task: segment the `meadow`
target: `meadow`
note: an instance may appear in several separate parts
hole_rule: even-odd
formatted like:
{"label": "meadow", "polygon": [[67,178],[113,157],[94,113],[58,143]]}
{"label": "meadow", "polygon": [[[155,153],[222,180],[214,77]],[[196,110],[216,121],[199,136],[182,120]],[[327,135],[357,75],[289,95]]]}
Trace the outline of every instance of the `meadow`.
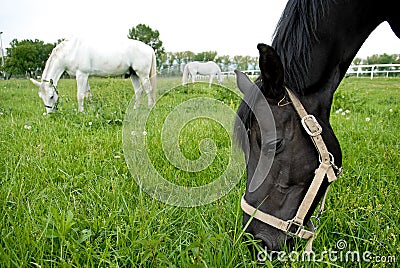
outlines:
{"label": "meadow", "polygon": [[[59,82],[60,103],[58,113],[44,115],[43,102],[38,96],[36,87],[27,80],[0,81],[0,228],[0,267],[263,267],[386,267],[392,267],[400,262],[400,207],[399,164],[400,78],[384,79],[348,78],[343,81],[335,94],[331,115],[331,122],[342,147],[344,174],[332,185],[313,250],[317,254],[313,260],[295,260],[296,253],[285,260],[271,260],[249,250],[248,245],[257,243],[243,232],[240,199],[244,191],[245,183],[243,174],[230,192],[211,203],[195,207],[185,207],[166,204],[150,196],[138,184],[147,171],[140,158],[128,167],[123,144],[123,130],[130,101],[134,94],[130,80],[90,78],[93,102],[85,102],[85,113],[77,113],[76,85],[74,80],[64,79]],[[139,131],[147,141],[146,153],[152,165],[161,176],[174,183],[187,186],[200,186],[209,184],[227,168],[230,143],[230,130],[207,118],[190,121],[180,130],[177,138],[182,155],[193,162],[207,153],[214,154],[213,162],[199,172],[186,171],[170,163],[162,147],[162,123],[180,102],[193,98],[210,98],[234,111],[240,103],[234,80],[226,79],[222,86],[199,83],[185,87],[178,86],[181,80],[172,78],[158,79],[158,95],[164,97],[152,112],[145,107],[146,99],[142,100],[141,110],[149,113],[144,130]],[[300,253],[306,242],[299,240],[295,249]],[[206,107],[193,107],[201,112]]]}

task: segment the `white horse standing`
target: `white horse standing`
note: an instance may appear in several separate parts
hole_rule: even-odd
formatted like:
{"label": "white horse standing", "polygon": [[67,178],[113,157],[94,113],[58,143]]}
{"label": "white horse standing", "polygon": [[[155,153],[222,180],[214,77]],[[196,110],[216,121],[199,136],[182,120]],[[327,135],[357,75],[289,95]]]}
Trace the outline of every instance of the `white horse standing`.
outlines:
{"label": "white horse standing", "polygon": [[218,77],[218,82],[222,83],[221,69],[220,68],[216,63],[212,61],[204,62],[199,62],[195,61],[193,62],[187,63],[184,69],[182,81],[182,85],[184,85],[185,84],[190,74],[192,82],[193,83],[195,82],[195,78],[197,74],[204,75],[208,75],[210,76],[209,83],[210,86],[212,82],[215,75],[219,76]]}
{"label": "white horse standing", "polygon": [[81,112],[84,110],[83,105],[84,98],[90,96],[90,87],[88,81],[89,75],[104,76],[115,76],[129,73],[136,95],[136,102],[134,108],[137,108],[140,102],[141,95],[144,89],[148,97],[148,105],[152,106],[155,98],[156,84],[156,60],[154,50],[149,46],[137,40],[126,39],[107,41],[100,41],[96,42],[78,38],[69,40],[65,40],[55,47],[46,63],[41,82],[31,79],[32,82],[39,87],[39,96],[43,99],[47,112],[54,112],[58,102],[58,92],[56,88],[57,83],[64,71],[76,77],[77,87],[78,111]]}

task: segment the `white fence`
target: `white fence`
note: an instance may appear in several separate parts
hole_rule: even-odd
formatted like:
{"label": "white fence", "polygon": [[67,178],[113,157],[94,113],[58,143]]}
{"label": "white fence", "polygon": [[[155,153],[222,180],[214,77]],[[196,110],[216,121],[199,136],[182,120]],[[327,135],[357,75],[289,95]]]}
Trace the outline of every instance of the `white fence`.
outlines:
{"label": "white fence", "polygon": [[[378,74],[383,74],[387,77],[389,77],[389,74],[394,73],[400,73],[400,64],[375,64],[371,65],[351,65],[346,73],[348,75],[355,75],[358,77],[365,75],[368,75],[372,80],[374,76],[378,76]],[[243,72],[249,76],[249,77],[256,78],[260,75],[260,70],[244,70],[246,71],[241,71]],[[233,71],[228,71],[230,72],[222,72],[222,74],[226,77],[234,77],[235,75]]]}
{"label": "white fence", "polygon": [[[260,70],[248,70],[242,71],[242,70],[240,71],[244,73],[251,78],[257,78],[260,74]],[[235,71],[227,71],[225,72],[221,72],[221,76],[225,79],[226,78],[235,78],[236,76],[234,72]],[[196,80],[208,80],[209,78],[209,76],[207,75],[196,75]]]}
{"label": "white fence", "polygon": [[374,75],[383,74],[385,74],[388,78],[390,73],[400,73],[400,64],[376,64],[372,65],[351,65],[345,74],[350,75],[355,75],[359,77],[366,74],[372,79],[373,79]]}
{"label": "white fence", "polygon": [[[384,74],[387,78],[392,73],[400,73],[400,64],[374,64],[372,65],[351,65],[348,69],[346,73],[348,75],[354,75],[357,77],[368,75],[372,79],[379,74]],[[252,78],[257,78],[260,74],[260,70],[246,70],[242,72]],[[228,71],[221,73],[224,78],[234,78],[236,74],[232,71]],[[203,76],[199,75],[195,78],[199,80],[210,78],[207,76]]]}
{"label": "white fence", "polygon": [[[260,74],[260,70],[246,70],[242,71],[242,70],[240,71],[244,73],[248,76],[252,78],[257,78]],[[234,71],[226,71],[228,72],[223,72],[221,73],[224,78],[227,78],[236,77]]]}

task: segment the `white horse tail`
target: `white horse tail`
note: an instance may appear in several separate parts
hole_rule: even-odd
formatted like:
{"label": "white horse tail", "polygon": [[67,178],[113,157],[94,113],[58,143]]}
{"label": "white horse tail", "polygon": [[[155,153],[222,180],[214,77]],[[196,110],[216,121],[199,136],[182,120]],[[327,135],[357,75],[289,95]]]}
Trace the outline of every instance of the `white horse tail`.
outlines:
{"label": "white horse tail", "polygon": [[156,59],[155,52],[153,52],[152,57],[152,63],[150,71],[150,82],[152,89],[151,93],[153,101],[155,102],[156,100],[156,78],[157,74],[156,65]]}
{"label": "white horse tail", "polygon": [[188,69],[189,65],[190,64],[186,64],[184,68],[182,80],[182,86],[186,83],[186,79],[188,78],[189,67]]}

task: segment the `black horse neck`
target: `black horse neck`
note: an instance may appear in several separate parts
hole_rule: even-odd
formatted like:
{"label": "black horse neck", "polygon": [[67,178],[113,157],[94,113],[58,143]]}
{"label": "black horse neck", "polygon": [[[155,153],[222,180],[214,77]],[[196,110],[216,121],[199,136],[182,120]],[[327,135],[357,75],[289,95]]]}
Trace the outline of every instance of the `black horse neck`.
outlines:
{"label": "black horse neck", "polygon": [[277,27],[274,40],[272,45],[279,54],[285,68],[285,84],[301,95],[313,95],[318,96],[325,95],[328,100],[328,105],[330,110],[332,96],[346,72],[357,52],[372,31],[382,22],[386,20],[391,24],[393,30],[400,36],[400,24],[392,9],[399,6],[400,1],[394,0],[384,0],[379,4],[371,0],[358,0],[346,1],[340,0],[332,1],[290,0]]}

